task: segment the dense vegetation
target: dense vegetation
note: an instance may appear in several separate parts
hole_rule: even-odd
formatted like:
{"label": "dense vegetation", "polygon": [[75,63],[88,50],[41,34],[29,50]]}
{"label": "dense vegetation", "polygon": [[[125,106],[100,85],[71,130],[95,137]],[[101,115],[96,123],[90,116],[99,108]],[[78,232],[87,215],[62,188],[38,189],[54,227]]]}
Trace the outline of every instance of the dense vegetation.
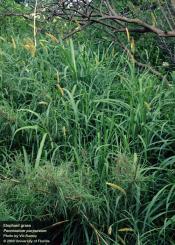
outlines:
{"label": "dense vegetation", "polygon": [[[175,83],[172,70],[168,79],[161,78],[151,73],[146,69],[139,69],[134,62],[121,51],[116,43],[108,40],[97,31],[89,28],[86,32],[79,32],[75,37],[62,41],[60,36],[56,35],[50,25],[50,32],[37,33],[37,46],[33,40],[33,28],[30,23],[21,18],[12,17],[1,20],[0,49],[0,182],[0,220],[46,220],[54,222],[65,221],[60,227],[57,236],[61,244],[100,244],[175,245],[175,134]],[[59,33],[72,27],[60,20]],[[160,50],[153,57],[152,63],[159,62],[163,55]]]}

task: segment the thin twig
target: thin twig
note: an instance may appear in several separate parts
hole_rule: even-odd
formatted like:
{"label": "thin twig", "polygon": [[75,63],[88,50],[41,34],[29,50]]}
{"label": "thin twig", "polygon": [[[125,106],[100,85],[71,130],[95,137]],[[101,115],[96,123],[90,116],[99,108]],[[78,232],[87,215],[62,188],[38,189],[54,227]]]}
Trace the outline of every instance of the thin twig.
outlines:
{"label": "thin twig", "polygon": [[65,221],[61,221],[53,224],[49,226],[42,228],[45,229],[51,229],[65,223],[69,221],[70,220],[63,220]]}

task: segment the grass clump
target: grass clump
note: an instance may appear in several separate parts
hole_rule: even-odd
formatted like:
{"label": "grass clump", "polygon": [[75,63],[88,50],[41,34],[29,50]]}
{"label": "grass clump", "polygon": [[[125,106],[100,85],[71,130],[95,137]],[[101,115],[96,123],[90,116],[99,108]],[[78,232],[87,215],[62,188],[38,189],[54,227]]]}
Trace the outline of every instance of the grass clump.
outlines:
{"label": "grass clump", "polygon": [[125,56],[118,53],[112,45],[106,49],[91,47],[76,41],[67,41],[57,44],[50,36],[42,34],[37,39],[37,48],[30,37],[26,37],[26,32],[25,35],[1,38],[0,61],[1,65],[0,80],[0,157],[1,161],[0,170],[0,220],[48,220],[54,222],[65,221],[60,230],[61,244],[125,244],[173,244],[175,224],[174,219],[175,188],[174,173],[174,138],[175,132],[174,123],[174,82],[168,85],[163,81],[150,74],[147,70],[141,72]]}

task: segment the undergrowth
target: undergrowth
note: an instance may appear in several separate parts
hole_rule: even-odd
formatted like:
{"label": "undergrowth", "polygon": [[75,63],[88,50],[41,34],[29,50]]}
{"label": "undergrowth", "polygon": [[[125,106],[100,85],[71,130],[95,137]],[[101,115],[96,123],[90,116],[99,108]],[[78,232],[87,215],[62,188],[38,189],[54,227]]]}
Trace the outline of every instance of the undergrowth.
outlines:
{"label": "undergrowth", "polygon": [[175,116],[175,95],[174,82],[167,83],[151,74],[147,70],[139,71],[132,62],[128,61],[125,55],[117,51],[113,45],[103,49],[102,45],[91,48],[89,40],[80,41],[71,39],[63,42],[51,34],[40,34],[37,38],[37,47],[35,48],[31,33],[16,35],[10,34],[3,36],[1,29],[0,46],[0,160],[0,220],[50,220],[54,222],[65,221],[60,229],[61,244],[136,244],[141,245],[174,244],[175,214],[175,128],[174,124]]}

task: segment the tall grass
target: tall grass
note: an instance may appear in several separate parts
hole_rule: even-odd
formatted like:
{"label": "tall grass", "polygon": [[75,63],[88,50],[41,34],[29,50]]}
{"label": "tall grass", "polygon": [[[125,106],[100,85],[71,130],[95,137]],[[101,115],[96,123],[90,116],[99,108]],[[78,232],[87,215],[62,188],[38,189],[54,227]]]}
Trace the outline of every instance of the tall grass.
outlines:
{"label": "tall grass", "polygon": [[54,222],[62,220],[66,221],[60,229],[61,244],[126,244],[174,244],[175,214],[174,210],[175,196],[174,164],[175,160],[175,130],[174,123],[175,93],[173,81],[169,86],[146,71],[140,71],[122,54],[117,51],[112,45],[105,49],[88,45],[73,40],[57,43],[53,37],[43,34],[38,37],[38,45],[35,51],[31,37],[26,37],[26,35],[1,37],[0,42],[0,140],[0,190],[0,220],[50,220]]}

